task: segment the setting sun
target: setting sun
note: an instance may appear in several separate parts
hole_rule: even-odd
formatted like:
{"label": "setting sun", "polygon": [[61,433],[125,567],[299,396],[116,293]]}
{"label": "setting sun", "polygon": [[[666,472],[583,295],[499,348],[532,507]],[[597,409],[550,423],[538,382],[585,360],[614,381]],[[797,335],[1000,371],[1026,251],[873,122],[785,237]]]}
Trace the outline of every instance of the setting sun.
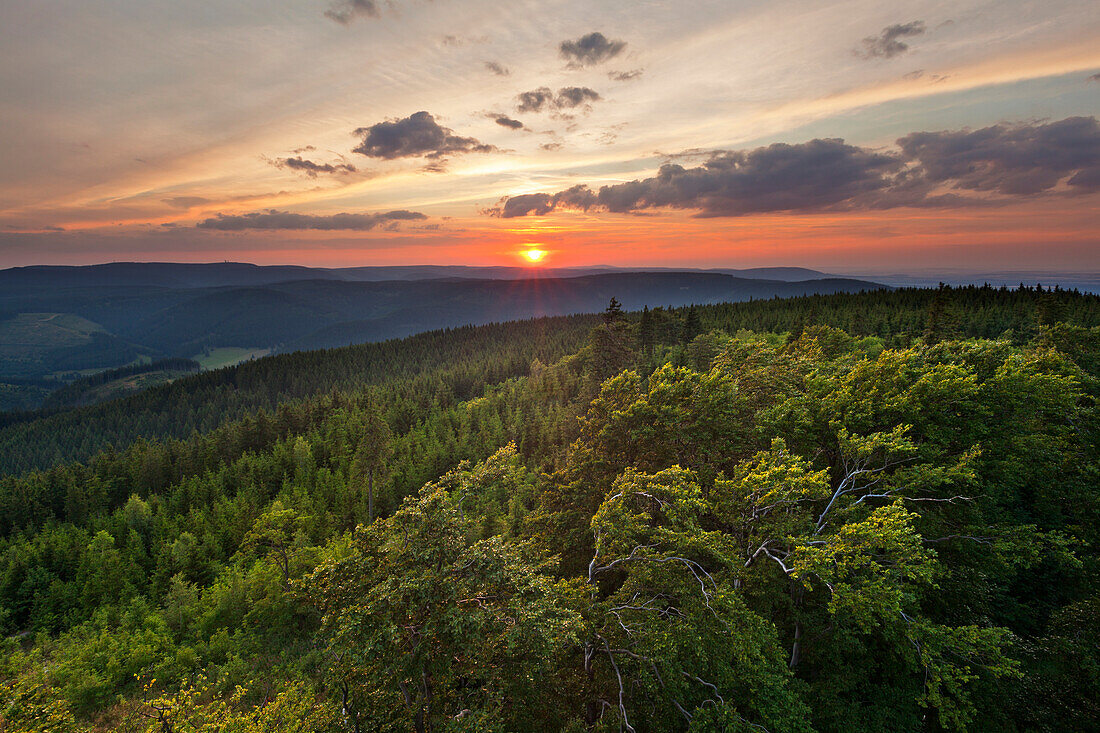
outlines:
{"label": "setting sun", "polygon": [[546,256],[546,251],[535,248],[521,252],[524,258],[533,263],[536,263],[542,260]]}

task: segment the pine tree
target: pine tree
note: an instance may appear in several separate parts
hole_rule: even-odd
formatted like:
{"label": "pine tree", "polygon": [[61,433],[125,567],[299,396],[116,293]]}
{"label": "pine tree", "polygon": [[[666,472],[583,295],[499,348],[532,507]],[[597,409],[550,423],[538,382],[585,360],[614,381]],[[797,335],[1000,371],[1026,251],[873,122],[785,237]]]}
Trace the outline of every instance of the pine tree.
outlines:
{"label": "pine tree", "polygon": [[372,393],[368,397],[368,403],[364,412],[364,420],[357,450],[353,463],[354,473],[362,479],[366,478],[368,505],[368,522],[372,522],[374,517],[374,491],[375,479],[381,476],[392,451],[391,442],[391,432],[381,413],[376,396]]}
{"label": "pine tree", "polygon": [[622,318],[622,310],[620,302],[616,298],[612,297],[610,300],[609,304],[602,315],[604,322],[609,325]]}
{"label": "pine tree", "polygon": [[647,304],[643,310],[639,326],[639,341],[643,354],[649,354],[654,346],[655,340],[655,330],[653,317]]}
{"label": "pine tree", "polygon": [[944,339],[946,328],[946,316],[944,304],[944,297],[947,287],[941,282],[928,310],[924,332],[924,339],[926,344],[933,345]]}
{"label": "pine tree", "polygon": [[683,338],[683,343],[689,343],[702,333],[702,328],[699,315],[695,306],[691,305],[688,310],[685,319]]}

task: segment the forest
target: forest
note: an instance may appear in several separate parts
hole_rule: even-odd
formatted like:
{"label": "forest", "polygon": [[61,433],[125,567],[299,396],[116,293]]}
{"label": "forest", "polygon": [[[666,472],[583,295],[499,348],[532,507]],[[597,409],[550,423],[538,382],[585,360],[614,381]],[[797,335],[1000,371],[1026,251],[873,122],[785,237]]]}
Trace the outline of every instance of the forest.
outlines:
{"label": "forest", "polygon": [[[325,269],[291,266],[258,266],[236,263],[113,263],[104,265],[69,267],[45,266],[0,269],[0,413],[70,405],[75,394],[65,386],[90,376],[167,359],[194,359],[204,368],[219,367],[204,363],[212,350],[255,355],[323,349],[400,338],[430,330],[599,311],[613,295],[627,307],[641,309],[646,303],[674,306],[879,289],[878,283],[795,268],[717,271],[642,271],[590,268],[553,269],[434,267],[380,267]],[[120,390],[90,390],[77,384],[78,404],[89,404]],[[55,400],[51,391],[67,390]],[[139,382],[155,382],[149,373]]]}
{"label": "forest", "polygon": [[602,313],[450,329],[372,344],[280,355],[189,377],[99,405],[3,416],[0,445],[0,731],[238,732],[499,731],[1089,731],[1100,723],[1100,297],[1036,285],[868,291],[625,312],[615,298]]}

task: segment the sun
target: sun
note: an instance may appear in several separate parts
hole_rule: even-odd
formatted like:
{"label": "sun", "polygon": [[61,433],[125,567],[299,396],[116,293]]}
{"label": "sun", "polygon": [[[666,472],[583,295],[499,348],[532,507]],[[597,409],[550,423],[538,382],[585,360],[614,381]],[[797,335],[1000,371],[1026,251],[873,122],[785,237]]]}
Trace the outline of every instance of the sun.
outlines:
{"label": "sun", "polygon": [[532,263],[538,263],[544,258],[547,253],[543,250],[534,248],[521,252],[522,256]]}

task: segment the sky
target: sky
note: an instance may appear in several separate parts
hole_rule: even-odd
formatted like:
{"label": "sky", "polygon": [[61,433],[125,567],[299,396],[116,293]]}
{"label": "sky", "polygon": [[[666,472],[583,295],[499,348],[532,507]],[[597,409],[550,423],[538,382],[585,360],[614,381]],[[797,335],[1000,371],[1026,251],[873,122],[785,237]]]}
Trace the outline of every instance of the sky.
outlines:
{"label": "sky", "polygon": [[739,267],[790,265],[849,272],[957,269],[1100,271],[1100,17],[1094,0],[908,2],[752,0],[643,1],[486,0],[173,0],[0,0],[0,267],[121,261],[241,261],[329,266],[415,264],[514,265],[532,248],[545,252],[544,265]]}

